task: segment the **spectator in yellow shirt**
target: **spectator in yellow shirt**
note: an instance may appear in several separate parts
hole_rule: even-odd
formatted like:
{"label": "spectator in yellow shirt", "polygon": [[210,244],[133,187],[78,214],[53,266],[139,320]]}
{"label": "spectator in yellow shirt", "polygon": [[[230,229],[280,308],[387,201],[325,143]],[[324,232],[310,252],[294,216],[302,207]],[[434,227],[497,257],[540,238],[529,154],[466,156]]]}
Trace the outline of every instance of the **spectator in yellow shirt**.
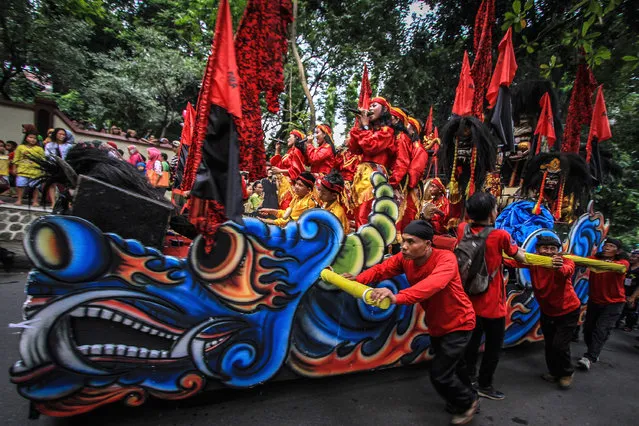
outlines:
{"label": "spectator in yellow shirt", "polygon": [[334,170],[322,178],[319,190],[319,198],[322,204],[321,207],[326,210],[332,213],[339,219],[345,234],[349,234],[350,228],[349,223],[343,203],[341,200],[341,195],[344,190],[344,180],[340,173]]}
{"label": "spectator in yellow shirt", "polygon": [[293,186],[294,196],[289,206],[286,210],[282,210],[265,208],[259,210],[258,214],[261,216],[266,216],[270,214],[275,215],[278,219],[261,219],[266,223],[278,225],[283,227],[291,220],[297,220],[304,211],[317,207],[317,204],[312,197],[315,178],[310,172],[302,172],[296,180]]}
{"label": "spectator in yellow shirt", "polygon": [[[40,157],[44,158],[44,149],[38,145],[38,136],[36,132],[32,131],[28,131],[24,137],[23,143],[16,148],[13,163],[16,167],[16,174],[17,200],[15,205],[22,205],[22,199],[25,187],[34,188],[41,173],[38,167],[29,157]],[[36,207],[39,206],[38,199],[38,194],[37,190],[33,190],[32,206]]]}

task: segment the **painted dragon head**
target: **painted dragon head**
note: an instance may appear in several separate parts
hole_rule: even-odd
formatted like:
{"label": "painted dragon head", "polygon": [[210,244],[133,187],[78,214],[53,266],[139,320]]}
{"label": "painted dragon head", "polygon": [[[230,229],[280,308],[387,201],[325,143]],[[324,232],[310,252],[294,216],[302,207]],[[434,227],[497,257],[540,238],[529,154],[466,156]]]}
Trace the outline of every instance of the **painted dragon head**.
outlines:
{"label": "painted dragon head", "polygon": [[256,385],[270,378],[279,370],[287,355],[291,325],[295,311],[302,297],[337,254],[343,236],[339,221],[327,211],[310,210],[284,228],[266,225],[254,219],[247,219],[243,227],[229,222],[219,229],[214,247],[208,254],[203,239],[195,240],[186,259],[168,257],[133,240],[124,240],[115,235],[105,234],[85,220],[67,216],[47,216],[33,223],[25,242],[26,252],[36,267],[29,275],[19,359],[10,370],[11,378],[22,395],[34,401],[39,411],[51,415],[77,414],[122,398],[130,405],[140,404],[148,394],[174,398],[185,397],[199,390],[209,381],[218,381],[229,386],[244,387]]}

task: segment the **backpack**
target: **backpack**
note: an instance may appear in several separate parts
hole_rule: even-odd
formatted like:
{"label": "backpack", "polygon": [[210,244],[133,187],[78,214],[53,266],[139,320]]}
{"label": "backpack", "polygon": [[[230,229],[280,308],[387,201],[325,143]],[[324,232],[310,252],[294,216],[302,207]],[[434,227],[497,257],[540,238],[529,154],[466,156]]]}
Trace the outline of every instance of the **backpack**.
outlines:
{"label": "backpack", "polygon": [[488,236],[494,229],[493,227],[486,227],[476,235],[472,233],[470,225],[466,225],[464,229],[464,235],[454,251],[456,256],[461,279],[465,292],[469,295],[478,295],[487,291],[489,283],[495,275],[496,271],[489,275],[487,269],[485,258],[486,244],[486,240]]}

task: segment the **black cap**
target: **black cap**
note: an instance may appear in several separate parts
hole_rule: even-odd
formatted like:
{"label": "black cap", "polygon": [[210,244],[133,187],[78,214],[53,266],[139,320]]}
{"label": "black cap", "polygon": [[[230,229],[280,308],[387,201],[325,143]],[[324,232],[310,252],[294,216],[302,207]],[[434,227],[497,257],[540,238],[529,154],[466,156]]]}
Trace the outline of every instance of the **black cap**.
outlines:
{"label": "black cap", "polygon": [[431,241],[433,240],[434,231],[430,223],[426,221],[422,220],[414,220],[407,225],[402,232],[406,234],[412,235],[421,239]]}

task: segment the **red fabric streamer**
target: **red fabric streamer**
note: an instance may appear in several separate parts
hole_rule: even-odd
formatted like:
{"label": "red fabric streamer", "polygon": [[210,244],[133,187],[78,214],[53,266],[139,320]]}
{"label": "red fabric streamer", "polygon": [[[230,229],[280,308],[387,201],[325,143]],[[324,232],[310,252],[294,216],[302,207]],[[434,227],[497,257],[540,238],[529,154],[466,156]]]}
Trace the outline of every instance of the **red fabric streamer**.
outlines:
{"label": "red fabric streamer", "polygon": [[266,175],[266,161],[260,99],[260,94],[264,91],[268,110],[273,113],[279,112],[279,95],[284,89],[284,76],[283,65],[288,46],[286,33],[288,24],[293,21],[292,4],[290,0],[249,0],[235,37],[235,47],[237,55],[241,60],[239,64],[239,73],[242,80],[242,119],[238,123],[238,132],[240,144],[240,169],[249,172],[249,180],[253,181]]}
{"label": "red fabric streamer", "polygon": [[586,162],[590,163],[592,151],[592,142],[595,137],[599,143],[611,138],[612,135],[603,93],[603,85],[600,85],[598,91],[594,108],[591,121],[588,139],[586,147],[587,156],[586,157]]}
{"label": "red fabric streamer", "polygon": [[495,20],[495,0],[482,0],[475,19],[474,34],[474,59],[471,71],[473,81],[475,85],[475,89],[472,107],[472,114],[481,120],[483,115],[484,97],[491,77],[492,65],[492,36]]}
{"label": "red fabric streamer", "polygon": [[228,0],[221,0],[216,21],[216,27],[211,53],[208,59],[198,99],[192,143],[186,163],[181,189],[185,191],[191,190],[197,171],[202,159],[202,145],[205,140],[211,104],[215,104],[224,108],[232,115],[238,118],[242,118],[242,107],[240,99],[240,85],[235,53],[233,45],[232,23],[228,4]]}
{"label": "red fabric streamer", "polygon": [[518,66],[516,62],[512,39],[512,30],[510,27],[499,44],[499,56],[486,95],[489,104],[488,108],[491,109],[495,107],[499,91],[499,86],[504,86],[509,87],[512,83]]}
{"label": "red fabric streamer", "polygon": [[470,70],[470,66],[467,51],[465,51],[463,59],[459,82],[456,90],[456,94],[453,106],[452,113],[461,116],[470,115],[473,111],[473,100],[475,91],[475,87],[473,81]]}
{"label": "red fabric streamer", "polygon": [[363,109],[368,109],[370,104],[370,100],[372,96],[372,90],[370,84],[368,71],[366,63],[364,66],[360,89],[358,104],[358,108]]}
{"label": "red fabric streamer", "polygon": [[426,136],[430,136],[432,134],[433,130],[433,108],[431,105],[428,117],[425,124],[425,134]]}
{"label": "red fabric streamer", "polygon": [[581,127],[589,123],[592,115],[592,97],[597,84],[594,76],[592,72],[584,61],[578,67],[569,105],[561,150],[563,152],[579,152],[580,145]]}
{"label": "red fabric streamer", "polygon": [[554,120],[549,93],[545,93],[540,100],[541,111],[538,123],[534,133],[535,135],[539,135],[539,140],[538,140],[535,154],[539,154],[541,146],[541,136],[545,136],[547,140],[549,147],[553,147],[556,140],[556,136],[554,126]]}

